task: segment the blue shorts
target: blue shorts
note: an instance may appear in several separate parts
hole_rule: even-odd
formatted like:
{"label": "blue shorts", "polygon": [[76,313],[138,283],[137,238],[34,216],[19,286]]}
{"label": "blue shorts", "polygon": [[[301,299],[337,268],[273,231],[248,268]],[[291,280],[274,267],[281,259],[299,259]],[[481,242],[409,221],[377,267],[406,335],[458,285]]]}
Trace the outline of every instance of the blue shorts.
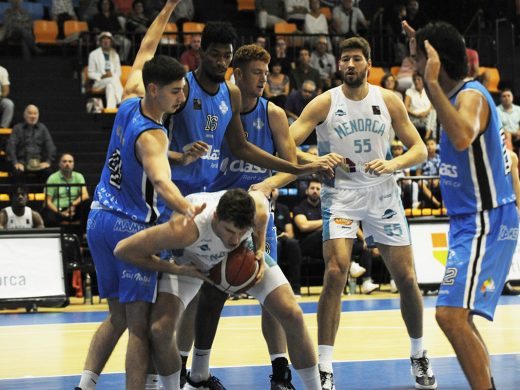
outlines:
{"label": "blue shorts", "polygon": [[517,242],[519,224],[517,211],[515,203],[510,203],[500,207],[472,214],[450,217],[449,250],[444,279],[441,285],[437,302],[437,306],[461,307],[467,309],[472,313],[493,320],[494,313],[510,268]]}
{"label": "blue shorts", "polygon": [[118,298],[120,303],[128,303],[137,301],[154,302],[156,297],[157,273],[135,267],[130,264],[115,257],[113,252],[118,242],[148,227],[146,224],[141,224],[119,216],[105,210],[94,209],[90,211],[87,226],[87,237],[89,248],[92,254],[96,270],[100,298]]}

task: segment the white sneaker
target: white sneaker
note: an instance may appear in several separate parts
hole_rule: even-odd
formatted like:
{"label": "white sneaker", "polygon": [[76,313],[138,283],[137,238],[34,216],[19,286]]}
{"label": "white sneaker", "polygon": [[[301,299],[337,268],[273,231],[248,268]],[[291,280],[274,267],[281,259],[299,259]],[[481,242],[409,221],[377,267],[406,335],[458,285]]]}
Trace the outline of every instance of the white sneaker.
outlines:
{"label": "white sneaker", "polygon": [[379,288],[380,286],[379,284],[375,284],[371,279],[367,279],[362,283],[361,288],[361,292],[364,294],[370,294],[375,290]]}
{"label": "white sneaker", "polygon": [[390,292],[393,293],[397,293],[398,291],[398,289],[396,285],[394,280],[392,278],[390,281]]}
{"label": "white sneaker", "polygon": [[366,271],[367,270],[358,263],[353,261],[352,260],[349,272],[351,277],[356,278],[357,278],[363,275]]}

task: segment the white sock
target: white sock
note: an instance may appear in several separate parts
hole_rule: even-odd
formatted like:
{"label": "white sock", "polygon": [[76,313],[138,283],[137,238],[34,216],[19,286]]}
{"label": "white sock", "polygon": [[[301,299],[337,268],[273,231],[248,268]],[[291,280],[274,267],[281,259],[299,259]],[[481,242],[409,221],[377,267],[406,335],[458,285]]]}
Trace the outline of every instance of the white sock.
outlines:
{"label": "white sock", "polygon": [[159,376],[161,381],[164,388],[164,390],[179,390],[180,388],[180,370],[179,370],[170,375],[166,376],[161,375]]}
{"label": "white sock", "polygon": [[410,338],[411,344],[411,355],[409,356],[416,358],[422,357],[423,353],[423,337],[415,339],[414,338]]}
{"label": "white sock", "polygon": [[296,369],[296,373],[298,374],[300,378],[303,383],[306,390],[322,390],[318,366],[316,365],[313,366],[308,368],[300,369]]}
{"label": "white sock", "polygon": [[270,360],[273,361],[278,358],[286,358],[287,360],[287,353],[279,353],[275,354],[270,354]]}
{"label": "white sock", "polygon": [[160,377],[156,374],[148,374],[146,378],[145,386],[145,390],[159,390],[160,383],[159,378]]}
{"label": "white sock", "polygon": [[186,357],[186,359],[189,355],[190,351],[179,351],[179,353],[181,357]]}
{"label": "white sock", "polygon": [[83,390],[94,390],[96,389],[96,385],[99,378],[99,375],[93,372],[88,370],[84,370],[81,375],[80,382],[78,386]]}
{"label": "white sock", "polygon": [[193,352],[191,369],[190,374],[190,379],[195,382],[203,381],[208,379],[210,375],[209,370],[209,364],[211,349],[204,350],[200,349],[194,348]]}
{"label": "white sock", "polygon": [[333,346],[327,345],[318,345],[318,354],[319,370],[322,371],[332,373],[333,371],[332,364]]}

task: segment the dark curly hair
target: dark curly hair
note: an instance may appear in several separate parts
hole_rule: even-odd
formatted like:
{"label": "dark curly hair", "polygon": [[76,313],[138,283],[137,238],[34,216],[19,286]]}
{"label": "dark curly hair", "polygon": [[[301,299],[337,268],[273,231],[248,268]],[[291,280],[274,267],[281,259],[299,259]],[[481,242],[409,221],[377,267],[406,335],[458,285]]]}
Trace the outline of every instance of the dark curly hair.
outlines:
{"label": "dark curly hair", "polygon": [[233,223],[237,228],[242,229],[253,227],[255,218],[256,206],[254,200],[245,190],[238,188],[229,190],[220,198],[216,211],[217,215],[220,220]]}
{"label": "dark curly hair", "polygon": [[212,44],[234,44],[237,39],[236,31],[229,22],[217,22],[213,21],[207,23],[203,31],[201,41],[201,46],[204,51]]}

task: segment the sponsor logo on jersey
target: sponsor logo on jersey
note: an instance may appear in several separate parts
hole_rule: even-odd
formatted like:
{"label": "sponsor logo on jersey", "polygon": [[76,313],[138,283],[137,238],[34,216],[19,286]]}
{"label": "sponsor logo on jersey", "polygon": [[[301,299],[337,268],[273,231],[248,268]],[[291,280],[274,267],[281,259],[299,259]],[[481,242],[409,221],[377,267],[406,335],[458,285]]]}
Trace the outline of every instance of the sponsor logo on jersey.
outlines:
{"label": "sponsor logo on jersey", "polygon": [[345,116],[346,114],[346,112],[344,110],[340,109],[338,109],[335,113],[336,116]]}
{"label": "sponsor logo on jersey", "polygon": [[265,124],[264,123],[260,118],[258,118],[253,121],[253,127],[258,130],[262,130],[263,129]]}
{"label": "sponsor logo on jersey", "polygon": [[342,225],[340,226],[345,227],[352,225],[353,221],[354,220],[342,218],[334,218],[334,222],[338,225]]}
{"label": "sponsor logo on jersey", "polygon": [[125,232],[132,233],[136,233],[144,229],[145,227],[143,224],[132,221],[127,219],[117,218],[117,219],[114,225],[113,231]]}
{"label": "sponsor logo on jersey", "polygon": [[440,177],[441,176],[446,176],[454,178],[458,178],[457,166],[444,163],[441,163],[439,170]]}
{"label": "sponsor logo on jersey", "polygon": [[339,138],[342,139],[347,136],[356,134],[357,133],[372,133],[377,135],[384,136],[386,127],[385,123],[382,122],[376,119],[366,118],[360,118],[356,119],[353,119],[339,124],[339,125],[333,128]]}
{"label": "sponsor logo on jersey", "polygon": [[224,116],[228,111],[229,109],[227,105],[224,101],[220,101],[222,102],[219,105],[219,109]]}
{"label": "sponsor logo on jersey", "polygon": [[147,275],[143,275],[143,274],[139,272],[135,272],[135,274],[132,270],[128,270],[124,269],[122,272],[121,278],[124,279],[129,279],[137,282],[144,285],[149,285],[151,281],[151,276]]}
{"label": "sponsor logo on jersey", "polygon": [[254,173],[263,174],[267,172],[267,169],[265,169],[245,161],[241,160],[232,160],[230,164],[230,158],[226,158],[221,161],[220,167],[220,171],[225,175],[228,171],[233,172],[247,173],[251,174]]}
{"label": "sponsor logo on jersey", "polygon": [[482,285],[481,287],[481,291],[484,295],[487,293],[491,293],[495,292],[496,288],[494,281],[492,278],[488,278],[490,279],[485,280]]}
{"label": "sponsor logo on jersey", "polygon": [[374,115],[381,115],[381,111],[379,106],[375,105],[377,106],[372,106],[372,110]]}
{"label": "sponsor logo on jersey", "polygon": [[202,104],[201,99],[196,98],[194,99],[193,100],[193,109],[196,110],[202,110]]}
{"label": "sponsor logo on jersey", "polygon": [[199,245],[199,249],[202,251],[208,251],[210,250],[209,245],[205,244],[204,244],[200,246]]}
{"label": "sponsor logo on jersey", "polygon": [[382,219],[389,219],[397,215],[397,212],[391,209],[386,209],[382,216]]}
{"label": "sponsor logo on jersey", "polygon": [[214,149],[212,145],[210,145],[208,151],[205,155],[200,158],[204,160],[209,160],[218,161],[220,157],[220,149]]}

